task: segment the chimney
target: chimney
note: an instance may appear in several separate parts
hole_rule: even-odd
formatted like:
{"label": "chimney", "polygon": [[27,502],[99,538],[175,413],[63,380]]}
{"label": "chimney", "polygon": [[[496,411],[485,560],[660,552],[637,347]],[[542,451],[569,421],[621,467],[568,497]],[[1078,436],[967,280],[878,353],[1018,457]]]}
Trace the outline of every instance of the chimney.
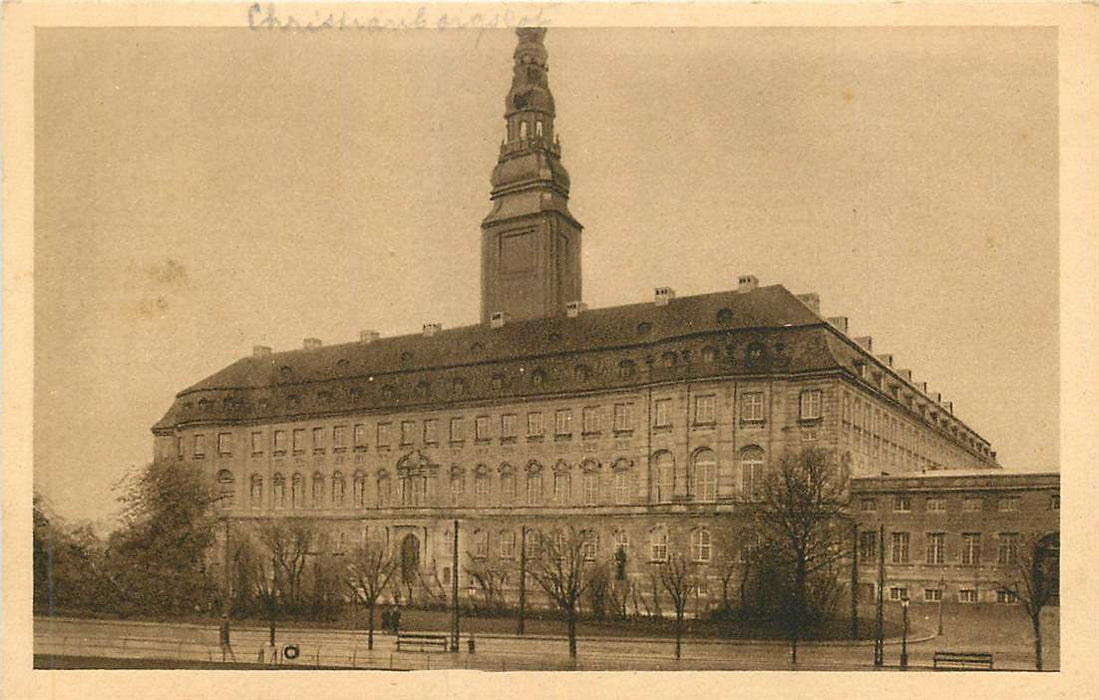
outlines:
{"label": "chimney", "polygon": [[566,314],[568,318],[577,318],[586,308],[586,304],[581,301],[571,301],[566,303]]}
{"label": "chimney", "polygon": [[362,330],[360,333],[360,342],[364,344],[368,344],[378,340],[380,337],[380,333],[374,330]]}
{"label": "chimney", "polygon": [[942,394],[939,392],[935,392],[928,395],[938,404],[942,404]]}
{"label": "chimney", "polygon": [[506,314],[502,311],[493,312],[490,316],[490,327],[494,329],[502,328],[506,322]]}
{"label": "chimney", "polygon": [[750,274],[745,275],[740,275],[738,278],[738,282],[737,293],[745,293],[750,292],[758,288],[758,278]]}
{"label": "chimney", "polygon": [[905,369],[896,370],[900,377],[906,381],[911,382],[912,378],[912,374],[911,370]]}
{"label": "chimney", "polygon": [[860,337],[854,338],[854,342],[860,346],[868,352],[872,352],[872,336],[864,336]]}
{"label": "chimney", "polygon": [[844,316],[828,317],[827,322],[839,330],[844,334],[847,334],[848,330],[848,317]]}
{"label": "chimney", "polygon": [[922,394],[927,395],[927,382],[918,382],[914,384],[916,387]]}
{"label": "chimney", "polygon": [[323,344],[319,338],[304,338],[303,345],[304,349],[309,350],[315,350],[321,348]]}
{"label": "chimney", "polygon": [[880,354],[875,357],[888,367],[892,367],[894,358],[892,354]]}
{"label": "chimney", "polygon": [[437,332],[441,331],[442,327],[441,323],[429,323],[427,324],[423,324],[422,329],[422,333],[424,337],[430,337],[434,336]]}
{"label": "chimney", "polygon": [[675,291],[670,287],[657,287],[654,291],[654,302],[656,306],[667,306],[671,300],[675,298]]}
{"label": "chimney", "polygon": [[272,348],[268,346],[258,345],[253,346],[253,357],[261,357],[270,356],[272,353]]}
{"label": "chimney", "polygon": [[946,411],[952,415],[953,415],[953,405],[952,401],[942,401],[942,404]]}
{"label": "chimney", "polygon": [[815,314],[820,315],[820,296],[816,293],[806,293],[797,295],[797,299],[810,309]]}

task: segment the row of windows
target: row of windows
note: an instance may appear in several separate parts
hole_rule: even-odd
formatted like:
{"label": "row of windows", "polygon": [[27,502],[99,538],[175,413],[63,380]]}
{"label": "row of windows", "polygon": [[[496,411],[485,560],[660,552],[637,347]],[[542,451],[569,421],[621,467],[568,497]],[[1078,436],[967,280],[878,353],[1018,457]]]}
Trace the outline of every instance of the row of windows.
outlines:
{"label": "row of windows", "polygon": [[[999,512],[1019,512],[1023,500],[1018,496],[1004,496],[995,499],[995,509]],[[979,496],[971,496],[962,498],[961,505],[962,512],[980,512],[985,510],[987,499]],[[947,498],[938,496],[930,496],[924,499],[924,511],[930,513],[945,513],[947,509]],[[895,495],[891,499],[892,512],[903,513],[912,512],[912,497],[908,495]],[[865,512],[874,512],[878,510],[878,498],[867,498],[860,499],[860,511]],[[1059,494],[1051,494],[1049,503],[1049,507],[1054,510],[1059,509]]]}
{"label": "row of windows", "polygon": [[[980,565],[982,560],[982,533],[968,532],[960,535],[957,557],[958,562],[964,565]],[[924,551],[923,562],[927,564],[945,564],[947,560],[947,532],[929,532],[924,534]],[[998,533],[996,544],[996,564],[1002,566],[1014,565],[1017,561],[1019,542],[1019,533]],[[910,532],[891,532],[890,537],[889,561],[894,564],[911,564]],[[878,532],[866,531],[859,534],[859,557],[865,562],[871,562],[878,558]]]}
{"label": "row of windows", "polygon": [[[517,555],[517,535],[514,530],[504,529],[492,534],[486,529],[473,529],[470,555],[478,559],[488,558],[494,554],[503,559],[514,559]],[[699,563],[706,563],[712,560],[714,546],[711,532],[705,526],[691,531],[689,539],[688,556],[690,560]],[[652,562],[665,562],[674,551],[667,530],[660,525],[649,531],[647,558]],[[584,530],[579,533],[580,549],[585,560],[594,561],[605,555],[600,545],[601,541],[600,533],[595,530]],[[630,536],[626,531],[618,530],[613,533],[610,555],[630,557]],[[541,532],[527,529],[525,547],[529,556],[537,556],[543,549]],[[564,532],[557,532],[553,535],[557,551],[564,551],[568,545]]]}
{"label": "row of windows", "polygon": [[[579,494],[573,494],[574,477],[566,463],[560,461],[547,475],[538,462],[532,462],[522,473],[505,463],[497,470],[496,478],[485,464],[478,465],[472,473],[472,499],[467,498],[467,478],[464,470],[452,466],[448,481],[448,504],[458,506],[470,503],[479,506],[499,504],[558,505],[574,504],[577,495],[582,505],[625,504],[636,502],[637,476],[629,461],[620,458],[611,466],[609,479],[603,476],[596,461],[588,459],[579,466]],[[715,452],[703,447],[692,454],[687,470],[667,451],[658,452],[653,459],[653,491],[649,497],[656,502],[683,500],[714,502],[718,496],[718,466]],[[375,474],[374,505],[384,507],[395,505],[422,506],[428,503],[430,483],[426,475],[397,469],[395,488],[388,471],[383,469]],[[277,472],[271,479],[270,506],[276,509],[306,507],[306,477],[299,473],[287,477]],[[326,491],[324,474],[316,471],[310,481],[308,508],[346,507],[346,481],[342,472],[336,470],[329,480],[330,486]],[[763,449],[753,446],[740,451],[741,495],[746,498],[758,498],[762,492],[765,465]],[[357,470],[352,477],[352,507],[363,508],[367,505],[367,475]],[[253,474],[249,479],[249,506],[256,509],[265,507],[263,475]],[[223,505],[231,506],[236,483],[231,471],[222,469],[217,476]]]}
{"label": "row of windows", "polygon": [[[979,603],[979,591],[977,586],[959,588],[957,592],[957,602],[962,603]],[[997,603],[1010,604],[1017,603],[1019,599],[1016,592],[1001,587],[997,592]],[[889,589],[888,598],[892,601],[909,600],[909,592],[907,586],[894,586]],[[935,587],[923,588],[925,602],[941,602],[943,598],[943,589]]]}
{"label": "row of windows", "polygon": [[[335,452],[367,448],[367,424],[344,425],[272,431],[271,448],[274,455],[303,454],[309,449],[315,453],[324,453],[330,448]],[[506,413],[499,416],[498,424],[490,415],[475,416],[473,425],[475,442],[487,442],[498,436],[502,442],[515,442],[520,434],[519,413]],[[408,419],[397,423],[399,446],[413,446],[419,437],[425,445],[437,445],[440,440],[440,420],[426,419],[421,422]],[[702,426],[716,423],[716,395],[708,394],[693,397],[692,424]],[[813,422],[822,418],[822,390],[803,390],[799,396],[799,419]],[[605,407],[589,406],[581,409],[581,433],[585,436],[600,435],[605,429]],[[631,433],[634,428],[633,403],[615,403],[611,410],[611,428],[615,434]],[[741,395],[741,420],[745,422],[763,422],[763,392],[747,392]],[[571,438],[573,434],[573,409],[563,408],[553,412],[553,433],[556,438]],[[673,415],[673,399],[654,400],[653,427],[671,428]],[[525,414],[525,434],[528,439],[542,439],[545,434],[544,414],[540,410]],[[466,440],[466,418],[452,416],[449,420],[449,443],[460,444]],[[379,422],[375,429],[375,445],[380,448],[392,446],[394,422]],[[218,456],[231,456],[233,433],[219,432],[216,436]],[[200,433],[192,435],[192,455],[196,460],[206,456],[206,435]],[[252,431],[251,436],[251,453],[256,456],[265,453],[266,439],[263,431]],[[185,439],[180,435],[177,439],[177,459],[185,457]]]}

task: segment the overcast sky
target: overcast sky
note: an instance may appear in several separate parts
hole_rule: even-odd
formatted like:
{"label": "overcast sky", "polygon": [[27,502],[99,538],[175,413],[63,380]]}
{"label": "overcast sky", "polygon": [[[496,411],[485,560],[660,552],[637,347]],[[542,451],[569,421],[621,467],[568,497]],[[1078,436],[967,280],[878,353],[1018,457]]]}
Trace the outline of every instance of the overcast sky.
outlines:
{"label": "overcast sky", "polygon": [[[290,350],[312,335],[330,344],[356,339],[360,328],[406,334],[433,320],[453,327],[478,321],[480,221],[489,210],[489,177],[499,146],[516,36],[508,31],[294,33],[196,29],[39,30],[36,47],[36,389],[35,482],[55,509],[70,519],[107,519],[117,508],[112,486],[127,469],[151,459],[151,426],[168,409],[175,393],[264,344]],[[584,226],[584,300],[597,307],[648,300],[654,286],[669,285],[686,295],[732,288],[739,273],[821,296],[824,315],[849,315],[852,335],[873,335],[874,347],[954,402],[955,413],[991,442],[1005,467],[1032,470],[1058,467],[1058,296],[1056,30],[1016,28],[826,29],[550,29],[546,39],[565,165],[572,176],[571,210]]]}

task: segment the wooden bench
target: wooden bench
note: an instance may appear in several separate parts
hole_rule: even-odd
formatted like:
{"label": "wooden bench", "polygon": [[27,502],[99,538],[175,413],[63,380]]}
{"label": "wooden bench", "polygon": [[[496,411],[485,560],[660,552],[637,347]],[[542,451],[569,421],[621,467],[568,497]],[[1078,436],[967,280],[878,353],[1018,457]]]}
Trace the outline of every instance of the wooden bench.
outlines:
{"label": "wooden bench", "polygon": [[933,656],[933,665],[936,670],[970,670],[974,669],[993,670],[993,654],[983,652],[958,652],[936,651]]}
{"label": "wooden bench", "polygon": [[398,651],[406,650],[425,651],[431,651],[437,648],[441,651],[447,651],[449,648],[449,635],[445,634],[431,633],[399,632],[397,636],[396,647]]}

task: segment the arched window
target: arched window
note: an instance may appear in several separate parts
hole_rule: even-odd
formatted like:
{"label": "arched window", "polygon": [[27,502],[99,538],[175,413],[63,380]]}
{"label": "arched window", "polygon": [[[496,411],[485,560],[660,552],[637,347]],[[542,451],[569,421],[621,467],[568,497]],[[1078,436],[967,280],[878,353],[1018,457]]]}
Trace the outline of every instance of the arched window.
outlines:
{"label": "arched window", "polygon": [[217,475],[218,498],[217,503],[219,508],[228,508],[233,505],[235,493],[235,480],[232,473],[228,470],[220,470]]}
{"label": "arched window", "polygon": [[508,559],[514,558],[515,554],[516,536],[514,531],[510,530],[502,530],[499,534],[499,555],[501,558]]}
{"label": "arched window", "polygon": [[258,509],[262,507],[263,493],[263,477],[258,474],[252,474],[250,481],[250,504],[252,509]]}
{"label": "arched window", "polygon": [[632,499],[633,483],[632,464],[628,459],[620,458],[612,465],[613,479],[614,503],[619,504],[628,504]]}
{"label": "arched window", "polygon": [[286,486],[284,477],[281,473],[277,472],[272,476],[272,495],[273,507],[276,509],[284,509],[286,506]]}
{"label": "arched window", "polygon": [[291,507],[294,509],[299,509],[304,507],[304,478],[300,473],[296,473],[292,476],[291,483]]}
{"label": "arched window", "polygon": [[386,507],[390,505],[391,499],[391,481],[387,472],[382,471],[377,474],[377,503],[379,507]]}
{"label": "arched window", "polygon": [[489,544],[488,531],[477,529],[473,531],[473,550],[472,555],[477,558],[484,558],[488,556],[489,550]]}
{"label": "arched window", "polygon": [[620,530],[615,533],[614,540],[614,547],[616,552],[620,551],[628,553],[629,545],[629,536],[627,531]]}
{"label": "arched window", "polygon": [[490,484],[489,475],[484,465],[480,465],[475,474],[475,503],[480,506],[487,504],[489,496]]}
{"label": "arched window", "polygon": [[755,445],[743,449],[740,453],[741,491],[742,497],[747,500],[756,500],[761,497],[764,478],[764,451]]}
{"label": "arched window", "polygon": [[694,473],[693,477],[694,495],[697,500],[708,502],[716,501],[717,491],[717,465],[715,453],[709,449],[701,449],[694,454]]}
{"label": "arched window", "polygon": [[312,508],[320,508],[324,507],[324,499],[325,493],[324,480],[324,476],[318,472],[313,475],[312,480]]}
{"label": "arched window", "polygon": [[536,464],[528,466],[528,471],[526,479],[526,493],[528,505],[537,505],[542,502],[543,494],[543,480],[541,466]]}
{"label": "arched window", "polygon": [[522,140],[527,138],[528,134],[528,127],[527,122],[523,121],[520,124],[520,139]]}
{"label": "arched window", "polygon": [[539,120],[535,122],[535,133],[536,137],[543,137],[543,121]]}
{"label": "arched window", "polygon": [[558,462],[554,469],[553,482],[553,499],[556,504],[566,504],[570,501],[571,495],[571,489],[569,469],[568,465],[563,462]]}
{"label": "arched window", "polygon": [[635,374],[636,366],[632,360],[627,359],[620,362],[617,367],[618,376],[621,378],[630,378]]}
{"label": "arched window", "polygon": [[694,531],[691,538],[692,554],[694,561],[699,562],[708,562],[711,560],[712,548],[712,541],[710,532],[705,528],[701,528]]}
{"label": "arched window", "polygon": [[660,502],[667,502],[671,500],[674,492],[675,478],[675,459],[669,452],[661,452],[654,458],[653,467],[653,475],[655,491],[655,501]]}
{"label": "arched window", "polygon": [[666,561],[668,557],[668,552],[669,538],[667,532],[661,525],[651,530],[650,534],[651,554],[651,561],[658,562]]}
{"label": "arched window", "polygon": [[451,469],[449,487],[450,501],[452,505],[460,505],[464,495],[464,473],[459,469]]}
{"label": "arched window", "polygon": [[517,492],[515,476],[510,465],[505,464],[500,467],[500,493],[502,501],[506,503],[513,503]]}
{"label": "arched window", "polygon": [[366,476],[360,471],[356,471],[353,477],[353,502],[355,508],[361,508],[365,507],[365,492]]}
{"label": "arched window", "polygon": [[585,561],[594,561],[597,559],[599,547],[599,532],[592,530],[586,530],[580,533],[581,545],[581,553]]}
{"label": "arched window", "polygon": [[337,471],[332,476],[331,492],[331,499],[333,507],[342,508],[344,504],[345,481],[341,472]]}

